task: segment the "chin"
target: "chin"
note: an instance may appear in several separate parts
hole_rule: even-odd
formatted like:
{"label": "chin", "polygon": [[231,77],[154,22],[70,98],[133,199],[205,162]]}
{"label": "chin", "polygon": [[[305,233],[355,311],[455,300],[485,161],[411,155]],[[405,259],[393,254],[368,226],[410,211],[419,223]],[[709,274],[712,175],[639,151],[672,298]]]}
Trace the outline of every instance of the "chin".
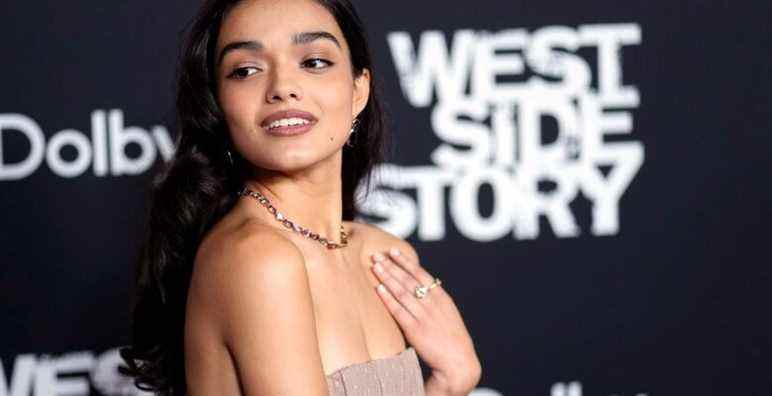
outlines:
{"label": "chin", "polygon": [[259,150],[250,150],[252,154],[247,159],[258,168],[280,172],[290,173],[306,169],[322,163],[333,158],[335,154],[340,152],[341,147],[333,146],[323,146],[324,142],[317,142],[309,140],[306,142],[294,142],[289,144],[271,145],[266,145]]}
{"label": "chin", "polygon": [[285,173],[292,173],[304,170],[312,167],[322,161],[322,158],[317,154],[312,156],[304,155],[292,155],[289,153],[283,153],[278,157],[275,156],[269,160],[265,161],[252,162],[257,166],[263,169]]}

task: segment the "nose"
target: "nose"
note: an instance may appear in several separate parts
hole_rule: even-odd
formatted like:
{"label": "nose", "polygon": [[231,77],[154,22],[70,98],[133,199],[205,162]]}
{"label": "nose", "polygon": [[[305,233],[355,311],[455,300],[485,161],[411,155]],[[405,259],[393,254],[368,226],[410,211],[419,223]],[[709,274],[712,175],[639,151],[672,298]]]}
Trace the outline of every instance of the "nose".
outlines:
{"label": "nose", "polygon": [[302,91],[296,79],[292,77],[292,72],[288,70],[281,70],[277,67],[273,69],[271,77],[271,82],[266,92],[266,99],[267,103],[274,103],[278,101],[286,101],[292,98],[299,101],[302,97]]}

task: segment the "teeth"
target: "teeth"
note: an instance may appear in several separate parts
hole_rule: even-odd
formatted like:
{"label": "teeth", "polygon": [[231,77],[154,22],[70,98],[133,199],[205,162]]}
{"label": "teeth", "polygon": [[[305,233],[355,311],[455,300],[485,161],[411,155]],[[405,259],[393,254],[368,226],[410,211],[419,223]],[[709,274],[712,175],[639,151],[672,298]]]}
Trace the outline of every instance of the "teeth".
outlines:
{"label": "teeth", "polygon": [[309,122],[308,120],[300,118],[284,118],[286,119],[281,119],[273,122],[268,125],[268,129],[285,126],[299,125],[304,124],[308,124]]}

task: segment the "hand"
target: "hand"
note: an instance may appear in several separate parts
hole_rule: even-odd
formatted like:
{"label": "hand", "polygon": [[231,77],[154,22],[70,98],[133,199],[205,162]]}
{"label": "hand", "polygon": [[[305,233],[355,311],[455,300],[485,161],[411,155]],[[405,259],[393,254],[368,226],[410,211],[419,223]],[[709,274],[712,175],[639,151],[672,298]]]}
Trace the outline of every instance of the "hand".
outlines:
{"label": "hand", "polygon": [[408,342],[413,346],[420,357],[432,370],[432,376],[427,383],[436,388],[445,388],[444,392],[450,394],[466,394],[472,390],[480,380],[481,366],[475,352],[472,340],[452,299],[440,285],[431,288],[426,296],[420,300],[415,294],[415,288],[420,285],[429,286],[435,279],[414,259],[393,247],[386,256],[376,252],[372,258],[374,262],[372,267],[376,276],[385,287],[378,285],[378,294],[403,331]]}

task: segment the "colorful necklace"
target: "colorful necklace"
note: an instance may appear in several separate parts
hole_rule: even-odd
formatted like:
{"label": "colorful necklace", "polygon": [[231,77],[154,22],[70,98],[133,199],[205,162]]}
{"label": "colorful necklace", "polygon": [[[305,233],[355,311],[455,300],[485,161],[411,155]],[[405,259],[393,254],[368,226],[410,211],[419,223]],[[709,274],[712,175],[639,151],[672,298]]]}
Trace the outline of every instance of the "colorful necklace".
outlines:
{"label": "colorful necklace", "polygon": [[251,190],[245,186],[238,194],[241,196],[249,196],[255,199],[261,204],[266,207],[269,212],[274,216],[276,220],[282,222],[283,225],[289,229],[303,236],[319,242],[328,249],[342,248],[347,246],[347,235],[342,224],[340,228],[340,234],[341,244],[332,242],[316,233],[311,232],[310,230],[296,224],[287,218],[271,204],[267,197],[256,191]]}

